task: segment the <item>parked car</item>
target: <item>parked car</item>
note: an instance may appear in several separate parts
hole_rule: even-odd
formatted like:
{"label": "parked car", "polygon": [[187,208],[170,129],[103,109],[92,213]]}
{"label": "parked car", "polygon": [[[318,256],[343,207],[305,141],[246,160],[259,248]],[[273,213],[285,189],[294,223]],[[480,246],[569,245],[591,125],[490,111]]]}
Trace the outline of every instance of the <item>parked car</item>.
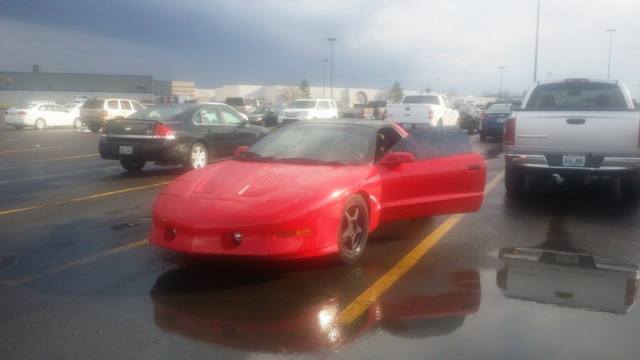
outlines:
{"label": "parked car", "polygon": [[278,116],[278,124],[285,124],[301,120],[338,119],[338,112],[336,102],[331,99],[298,99],[288,104],[288,107],[281,110]]}
{"label": "parked car", "polygon": [[276,126],[278,122],[278,112],[277,108],[270,106],[258,106],[248,111],[246,115],[248,119],[248,121],[255,125],[270,127]]}
{"label": "parked car", "polygon": [[475,105],[469,104],[462,104],[457,107],[459,114],[460,121],[459,126],[462,130],[466,130],[470,135],[480,130],[481,124],[481,116],[482,112],[477,109]]}
{"label": "parked car", "polygon": [[154,245],[186,253],[281,259],[305,258],[333,254],[345,264],[353,264],[362,255],[369,234],[382,222],[425,217],[445,214],[477,211],[482,204],[486,169],[482,157],[473,151],[468,136],[456,128],[436,129],[429,127],[409,134],[399,126],[385,121],[298,121],[271,132],[251,147],[239,147],[233,159],[218,162],[201,171],[192,172],[177,179],[157,197],[153,210],[153,224],[149,239]]}
{"label": "parked car", "polygon": [[31,127],[42,130],[48,127],[71,127],[75,125],[75,117],[73,113],[69,111],[63,106],[50,102],[31,102],[16,105],[15,107],[11,108],[6,111],[4,120],[6,125],[10,125],[19,130],[27,127]]}
{"label": "parked car", "polygon": [[81,104],[85,102],[90,99],[90,97],[85,95],[77,95],[73,97],[72,103],[81,103]]}
{"label": "parked car", "polygon": [[373,100],[375,101],[370,101],[367,105],[367,111],[372,113],[371,114],[370,116],[374,119],[383,120],[387,117],[386,116],[388,101],[384,100]]}
{"label": "parked car", "polygon": [[80,120],[80,110],[82,106],[85,103],[81,102],[72,102],[70,103],[64,105],[64,106],[72,115],[74,119],[73,127],[77,129],[81,128],[82,127],[82,123]]}
{"label": "parked car", "polygon": [[141,110],[127,118],[110,121],[106,123],[99,145],[99,151],[102,158],[119,160],[125,170],[134,171],[142,169],[146,162],[153,161],[163,164],[179,164],[192,169],[201,168],[207,165],[209,160],[232,155],[235,148],[242,145],[251,145],[267,132],[265,128],[248,124],[235,110],[224,104],[213,105],[191,104],[173,104],[169,105],[161,105]]}
{"label": "parked car", "polygon": [[624,85],[618,81],[579,79],[569,79],[562,81],[538,82],[528,91],[521,109],[515,111],[505,123],[503,144],[506,157],[505,184],[509,194],[520,193],[524,190],[526,177],[535,174],[556,174],[566,178],[581,178],[588,175],[597,175],[619,178],[622,196],[637,199],[640,194],[640,114],[634,107],[633,101]]}
{"label": "parked car", "polygon": [[434,126],[457,126],[459,114],[458,111],[449,107],[447,97],[439,94],[426,94],[422,95],[415,95],[405,96],[400,103],[387,105],[387,120],[401,124],[428,124]]}
{"label": "parked car", "polygon": [[247,113],[253,108],[261,105],[260,101],[254,98],[236,97],[229,97],[225,99],[225,104],[231,106],[239,112],[243,113]]}
{"label": "parked car", "polygon": [[91,99],[86,101],[80,109],[80,121],[84,124],[93,132],[97,132],[109,121],[116,119],[123,119],[136,112],[145,108],[135,100],[127,99],[108,98],[106,99]]}
{"label": "parked car", "polygon": [[512,112],[513,103],[494,103],[487,108],[482,114],[480,128],[480,140],[485,141],[490,137],[502,137],[505,122]]}

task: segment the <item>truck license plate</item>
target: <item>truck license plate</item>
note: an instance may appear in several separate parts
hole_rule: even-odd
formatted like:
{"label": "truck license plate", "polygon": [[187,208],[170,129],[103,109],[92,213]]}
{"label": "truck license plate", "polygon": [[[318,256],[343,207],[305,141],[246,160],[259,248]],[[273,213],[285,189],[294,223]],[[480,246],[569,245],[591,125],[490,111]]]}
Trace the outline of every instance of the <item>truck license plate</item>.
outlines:
{"label": "truck license plate", "polygon": [[133,147],[131,146],[119,146],[119,154],[125,155],[129,155],[133,154]]}
{"label": "truck license plate", "polygon": [[582,155],[563,155],[562,160],[563,166],[572,167],[584,167],[586,163],[586,156]]}

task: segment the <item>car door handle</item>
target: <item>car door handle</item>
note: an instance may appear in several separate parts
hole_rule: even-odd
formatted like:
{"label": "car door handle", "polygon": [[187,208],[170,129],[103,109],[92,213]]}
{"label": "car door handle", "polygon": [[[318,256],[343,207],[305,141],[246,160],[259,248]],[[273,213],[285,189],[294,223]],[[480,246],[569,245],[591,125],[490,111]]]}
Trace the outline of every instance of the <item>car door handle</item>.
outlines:
{"label": "car door handle", "polygon": [[468,170],[472,171],[476,171],[481,170],[482,167],[481,164],[472,164],[468,165]]}
{"label": "car door handle", "polygon": [[567,124],[574,125],[581,125],[586,123],[586,119],[575,118],[573,119],[568,119],[566,120]]}

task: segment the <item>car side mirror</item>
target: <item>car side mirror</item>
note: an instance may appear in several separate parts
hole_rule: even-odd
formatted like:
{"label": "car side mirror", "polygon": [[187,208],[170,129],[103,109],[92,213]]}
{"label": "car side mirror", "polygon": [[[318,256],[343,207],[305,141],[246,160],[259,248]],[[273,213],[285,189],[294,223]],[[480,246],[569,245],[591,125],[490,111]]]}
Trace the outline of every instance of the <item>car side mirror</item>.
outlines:
{"label": "car side mirror", "polygon": [[409,163],[417,161],[415,157],[412,153],[408,152],[388,152],[379,160],[378,164],[385,166],[389,166],[391,167],[399,165],[405,163]]}
{"label": "car side mirror", "polygon": [[249,149],[249,147],[245,145],[235,148],[234,155],[237,156],[241,155],[243,153],[247,152]]}

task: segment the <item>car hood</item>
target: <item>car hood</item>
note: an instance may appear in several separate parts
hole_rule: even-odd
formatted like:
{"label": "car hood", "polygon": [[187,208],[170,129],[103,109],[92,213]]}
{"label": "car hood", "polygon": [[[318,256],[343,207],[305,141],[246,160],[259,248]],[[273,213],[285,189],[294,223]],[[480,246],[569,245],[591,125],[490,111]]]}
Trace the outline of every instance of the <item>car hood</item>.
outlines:
{"label": "car hood", "polygon": [[340,195],[365,180],[371,172],[370,166],[333,166],[228,160],[209,166],[204,169],[191,172],[179,178],[166,189],[161,196],[169,200],[162,208],[171,213],[170,218],[192,223],[196,219],[212,226],[237,222],[258,224],[275,218],[286,220],[305,213],[330,201],[340,198]]}

